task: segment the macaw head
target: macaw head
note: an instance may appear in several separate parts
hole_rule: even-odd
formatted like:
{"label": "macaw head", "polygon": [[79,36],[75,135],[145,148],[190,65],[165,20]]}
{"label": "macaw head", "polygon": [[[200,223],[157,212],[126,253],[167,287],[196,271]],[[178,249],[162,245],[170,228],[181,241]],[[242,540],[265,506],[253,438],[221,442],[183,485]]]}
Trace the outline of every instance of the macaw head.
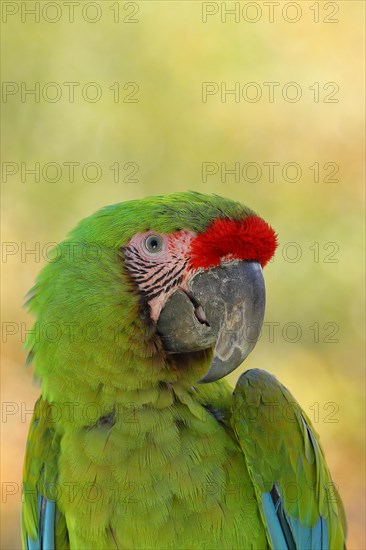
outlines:
{"label": "macaw head", "polygon": [[[76,325],[71,343],[70,330],[67,339],[62,335],[53,348],[41,335],[37,343],[32,335],[29,345],[36,361],[36,372],[42,379],[46,370],[45,363],[60,362],[60,353],[64,371],[72,360],[76,370],[78,364],[84,364],[84,374],[99,369],[110,380],[128,364],[130,371],[141,360],[150,360],[150,365],[164,362],[166,380],[170,373],[181,373],[191,357],[195,358],[206,370],[197,369],[195,381],[210,382],[222,378],[241,364],[255,346],[263,321],[265,305],[265,290],[262,269],[273,255],[277,244],[274,230],[250,209],[236,202],[213,195],[184,192],[170,195],[152,197],[109,206],[84,219],[60,246],[54,260],[42,272],[30,301],[30,307],[43,327],[48,323]],[[37,355],[42,353],[43,359],[37,373]],[[89,339],[85,330],[89,323]],[[84,327],[84,338],[80,337]]]}
{"label": "macaw head", "polygon": [[240,365],[254,347],[260,334],[265,308],[265,290],[262,268],[273,255],[276,245],[276,238],[273,229],[263,220],[243,207],[234,217],[231,210],[225,216],[225,207],[230,204],[222,199],[222,212],[211,219],[213,198],[191,195],[192,203],[193,222],[182,223],[167,233],[151,228],[133,235],[123,248],[126,268],[135,284],[151,319],[156,325],[157,334],[161,337],[164,349],[169,353],[188,353],[213,348],[213,356],[209,370],[199,382],[210,382],[223,377]]}

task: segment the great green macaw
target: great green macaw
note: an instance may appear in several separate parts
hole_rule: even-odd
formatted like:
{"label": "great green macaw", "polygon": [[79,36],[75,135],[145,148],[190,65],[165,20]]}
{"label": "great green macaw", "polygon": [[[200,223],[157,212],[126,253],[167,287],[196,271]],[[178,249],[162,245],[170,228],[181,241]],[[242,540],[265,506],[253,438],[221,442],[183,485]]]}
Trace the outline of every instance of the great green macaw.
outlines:
{"label": "great green macaw", "polygon": [[344,549],[346,528],[342,504],[331,478],[316,432],[308,418],[286,388],[264,370],[249,370],[240,376],[234,391],[222,378],[239,366],[255,346],[263,320],[266,294],[261,270],[273,255],[277,244],[274,230],[250,209],[228,199],[191,192],[186,192],[114,204],[83,220],[54,251],[53,258],[42,271],[29,297],[29,308],[37,319],[26,345],[42,390],[30,427],[24,467],[22,519],[22,541],[25,549],[268,549]]}

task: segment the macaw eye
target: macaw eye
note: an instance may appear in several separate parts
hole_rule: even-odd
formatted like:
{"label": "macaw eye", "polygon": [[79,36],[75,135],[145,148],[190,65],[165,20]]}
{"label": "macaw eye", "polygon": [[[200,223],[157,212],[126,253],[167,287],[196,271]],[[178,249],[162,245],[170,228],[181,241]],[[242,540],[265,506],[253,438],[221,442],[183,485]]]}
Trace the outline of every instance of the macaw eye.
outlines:
{"label": "macaw eye", "polygon": [[144,245],[146,250],[150,253],[157,253],[161,251],[163,244],[163,240],[160,236],[156,235],[149,235],[145,240]]}

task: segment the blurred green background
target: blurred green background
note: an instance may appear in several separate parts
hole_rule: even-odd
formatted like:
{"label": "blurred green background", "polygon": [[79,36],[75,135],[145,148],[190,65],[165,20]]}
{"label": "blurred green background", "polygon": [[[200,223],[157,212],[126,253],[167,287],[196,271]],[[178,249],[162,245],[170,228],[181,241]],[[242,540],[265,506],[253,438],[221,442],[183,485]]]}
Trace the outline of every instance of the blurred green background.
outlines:
{"label": "blurred green background", "polygon": [[[323,2],[240,2],[150,1],[134,2],[76,2],[73,8],[61,2],[2,2],[3,80],[2,112],[3,148],[2,154],[3,324],[2,398],[2,548],[19,548],[20,481],[25,442],[33,404],[40,390],[32,384],[32,372],[24,368],[23,336],[33,321],[22,307],[23,297],[47,259],[48,244],[60,241],[79,219],[108,203],[187,189],[221,194],[246,203],[270,222],[278,233],[280,244],[275,260],[265,269],[268,302],[263,336],[244,368],[259,367],[274,373],[293,393],[313,421],[321,437],[330,468],[346,506],[349,525],[348,549],[364,549],[365,488],[364,477],[363,239],[364,113],[364,3],[359,1]],[[201,88],[210,81],[212,94],[203,101]],[[269,97],[269,82],[275,82],[273,101]],[[236,87],[239,96],[219,93]],[[39,168],[39,178],[26,170]],[[300,89],[301,95],[296,102],[290,101]],[[74,178],[70,177],[70,162],[74,164]],[[236,166],[238,173],[224,173]],[[268,163],[273,163],[273,178]]]}

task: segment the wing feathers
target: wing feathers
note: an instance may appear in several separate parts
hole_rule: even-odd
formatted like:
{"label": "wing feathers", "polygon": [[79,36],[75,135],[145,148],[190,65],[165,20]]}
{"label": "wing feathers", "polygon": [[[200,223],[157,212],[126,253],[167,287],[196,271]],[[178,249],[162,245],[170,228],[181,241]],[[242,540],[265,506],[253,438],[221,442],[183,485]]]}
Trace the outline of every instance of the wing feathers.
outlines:
{"label": "wing feathers", "polygon": [[59,440],[54,431],[51,420],[52,417],[47,409],[48,405],[41,397],[36,405],[29,432],[24,466],[23,479],[22,526],[22,532],[23,548],[30,550],[53,550],[56,546],[64,550],[69,547],[68,535],[64,517],[57,509],[56,502],[45,498],[45,489],[57,483],[57,466],[59,447]]}
{"label": "wing feathers", "polygon": [[[342,504],[332,482],[317,436],[304,412],[288,391],[272,375],[256,369],[248,371],[241,376],[235,389],[232,424],[246,459],[270,542],[273,548],[291,550],[324,550],[344,548],[346,529]],[[333,501],[329,497],[329,489],[332,489]]]}

